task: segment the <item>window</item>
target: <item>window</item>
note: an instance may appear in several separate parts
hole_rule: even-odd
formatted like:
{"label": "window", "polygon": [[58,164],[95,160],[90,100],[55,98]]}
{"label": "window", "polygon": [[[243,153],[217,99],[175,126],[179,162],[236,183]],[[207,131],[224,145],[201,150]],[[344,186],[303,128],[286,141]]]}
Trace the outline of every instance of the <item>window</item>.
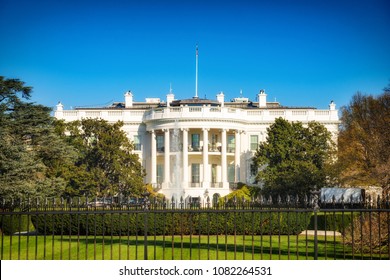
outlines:
{"label": "window", "polygon": [[157,176],[156,180],[157,178],[157,183],[161,184],[163,182],[164,178],[163,175],[164,177],[163,172],[164,172],[163,168],[163,165],[161,164],[157,164],[157,170],[156,174]]}
{"label": "window", "polygon": [[211,141],[212,145],[216,145],[218,141],[218,135],[216,134],[212,134]]}
{"label": "window", "polygon": [[141,151],[142,146],[141,145],[141,137],[138,135],[134,135],[134,150],[137,151]]}
{"label": "window", "polygon": [[200,164],[192,164],[191,167],[191,173],[192,181],[190,182],[195,183],[199,183],[200,181]]}
{"label": "window", "polygon": [[200,134],[192,134],[191,137],[191,145],[193,150],[195,151],[199,151],[200,149]]}
{"label": "window", "polygon": [[211,137],[211,142],[210,151],[218,151],[217,149],[218,135],[216,134],[212,134]]}
{"label": "window", "polygon": [[156,139],[157,149],[158,152],[163,152],[164,150],[164,135],[156,135]]}
{"label": "window", "polygon": [[251,135],[250,138],[250,150],[252,151],[256,151],[258,147],[259,142],[258,139],[258,135]]}
{"label": "window", "polygon": [[235,182],[235,166],[234,164],[230,164],[227,166],[227,170],[228,182]]}
{"label": "window", "polygon": [[233,153],[235,150],[235,136],[233,135],[227,135],[227,152],[229,153]]}
{"label": "window", "polygon": [[212,164],[211,167],[211,183],[216,183],[217,181],[217,164]]}

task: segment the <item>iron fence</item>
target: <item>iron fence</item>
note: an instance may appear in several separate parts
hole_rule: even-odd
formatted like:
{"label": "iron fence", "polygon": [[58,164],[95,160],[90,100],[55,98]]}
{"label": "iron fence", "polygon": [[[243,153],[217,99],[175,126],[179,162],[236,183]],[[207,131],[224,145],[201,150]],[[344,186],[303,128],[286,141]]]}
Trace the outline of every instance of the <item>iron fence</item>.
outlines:
{"label": "iron fence", "polygon": [[22,200],[1,200],[0,214],[1,224],[0,256],[2,260],[11,259],[75,259],[79,260],[114,259],[196,260],[281,259],[390,259],[390,214],[389,199],[372,199],[368,197],[353,201],[323,204],[317,191],[310,196],[300,197],[259,197],[249,200],[234,198],[230,200],[215,200],[196,198],[185,198],[167,200],[149,199],[147,195],[138,199],[127,197],[117,197],[88,199],[87,197],[67,198],[38,198]]}

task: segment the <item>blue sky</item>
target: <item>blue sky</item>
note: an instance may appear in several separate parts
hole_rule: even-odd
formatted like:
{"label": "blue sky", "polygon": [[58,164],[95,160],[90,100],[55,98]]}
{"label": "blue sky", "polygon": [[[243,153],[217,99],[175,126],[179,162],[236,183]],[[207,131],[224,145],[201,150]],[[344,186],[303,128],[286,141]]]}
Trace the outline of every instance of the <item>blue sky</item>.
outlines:
{"label": "blue sky", "polygon": [[390,82],[390,1],[384,0],[350,1],[320,1],[310,0],[284,1],[280,0],[260,1],[168,1],[82,1],[44,1],[0,0],[0,74],[9,78],[19,78],[34,87],[32,101],[52,107],[60,100],[68,110],[72,106],[101,106],[113,101],[122,101],[124,92],[131,89],[137,101],[144,101],[145,97],[158,97],[165,101],[171,83],[176,99],[193,97],[195,93],[195,45],[199,44],[199,97],[214,99],[218,92],[223,91],[227,99],[238,97],[241,89],[244,96],[254,101],[259,89],[265,89],[269,100],[276,100],[287,106],[312,106],[326,109],[331,99],[340,107],[347,104],[356,91],[378,95]]}

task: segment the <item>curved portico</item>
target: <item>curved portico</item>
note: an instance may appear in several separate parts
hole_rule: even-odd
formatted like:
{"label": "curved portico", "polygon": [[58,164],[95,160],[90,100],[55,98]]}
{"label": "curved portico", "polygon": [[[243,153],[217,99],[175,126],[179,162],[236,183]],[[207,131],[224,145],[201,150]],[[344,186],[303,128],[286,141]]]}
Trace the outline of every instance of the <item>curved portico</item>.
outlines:
{"label": "curved portico", "polygon": [[238,182],[239,180],[235,171],[240,165],[240,146],[236,144],[242,130],[238,129],[234,123],[226,122],[222,123],[217,120],[213,120],[206,118],[203,120],[200,119],[196,122],[184,119],[176,119],[161,118],[153,120],[146,121],[146,130],[150,132],[151,142],[151,183],[161,187],[161,191],[165,194],[169,193],[174,196],[198,196],[201,188],[210,198],[216,193],[222,196],[229,193],[229,182]]}

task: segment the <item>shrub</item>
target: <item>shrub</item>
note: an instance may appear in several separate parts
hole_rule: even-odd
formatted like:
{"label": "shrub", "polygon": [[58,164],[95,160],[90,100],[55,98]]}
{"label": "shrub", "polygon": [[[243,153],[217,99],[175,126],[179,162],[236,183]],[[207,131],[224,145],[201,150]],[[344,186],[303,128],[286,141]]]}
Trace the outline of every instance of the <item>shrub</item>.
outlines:
{"label": "shrub", "polygon": [[283,235],[288,234],[298,234],[307,228],[310,218],[308,213],[300,212],[263,212],[207,211],[203,212],[191,211],[176,211],[174,212],[159,212],[141,213],[137,212],[117,213],[101,213],[97,214],[93,213],[85,214],[45,214],[31,217],[33,223],[39,234],[54,235],[78,235],[143,235],[145,230],[145,215],[147,215],[147,224],[148,235],[190,235],[225,234],[229,235],[236,234],[252,234],[256,235],[279,234]]}
{"label": "shrub", "polygon": [[353,246],[355,252],[362,253],[386,253],[389,247],[389,212],[369,212],[367,213],[362,213],[355,215],[353,221],[346,230],[345,235],[346,239],[346,243]]}
{"label": "shrub", "polygon": [[[327,213],[326,215],[322,213],[317,215],[317,229],[320,230],[335,231],[343,233],[347,227],[351,224],[351,214],[349,213],[343,213],[345,214],[338,212]],[[309,230],[314,230],[314,214],[311,218],[310,223],[308,227]]]}
{"label": "shrub", "polygon": [[30,216],[25,214],[19,214],[15,215],[4,215],[0,216],[0,225],[2,233],[6,235],[10,235],[15,233],[18,232],[26,232],[33,231],[34,229],[33,225],[30,219]]}

